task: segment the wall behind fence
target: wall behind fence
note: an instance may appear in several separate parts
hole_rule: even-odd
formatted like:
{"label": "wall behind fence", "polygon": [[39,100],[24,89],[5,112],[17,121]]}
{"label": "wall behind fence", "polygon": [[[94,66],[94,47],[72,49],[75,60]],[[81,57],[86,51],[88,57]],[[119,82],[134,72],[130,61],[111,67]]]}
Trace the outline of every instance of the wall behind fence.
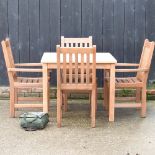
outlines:
{"label": "wall behind fence", "polygon": [[[155,41],[155,0],[0,0],[0,41],[6,37],[10,37],[12,46],[13,54],[16,62],[39,62],[44,51],[55,51],[56,44],[59,44],[61,35],[68,37],[87,37],[92,34],[93,38],[93,43],[97,45],[97,51],[109,51],[114,55],[119,62],[138,62],[139,60],[144,39],[148,38]],[[1,47],[0,48],[0,86],[8,84],[6,69]],[[155,55],[153,58],[150,79],[155,79]],[[55,74],[53,71],[53,79],[53,85],[55,82]],[[102,72],[97,72],[100,77],[100,81],[102,82],[101,77]]]}

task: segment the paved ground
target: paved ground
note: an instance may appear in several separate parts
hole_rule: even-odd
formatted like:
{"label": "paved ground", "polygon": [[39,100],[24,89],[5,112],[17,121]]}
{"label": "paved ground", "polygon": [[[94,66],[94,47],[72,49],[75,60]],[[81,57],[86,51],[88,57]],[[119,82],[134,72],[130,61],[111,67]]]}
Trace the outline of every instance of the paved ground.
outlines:
{"label": "paved ground", "polygon": [[97,114],[96,128],[92,129],[90,126],[89,109],[89,104],[85,101],[79,101],[71,102],[69,106],[69,111],[63,115],[63,125],[60,129],[56,127],[55,101],[51,101],[52,103],[50,117],[50,122],[47,127],[43,130],[30,132],[24,130],[19,127],[19,118],[9,118],[9,105],[7,100],[1,100],[0,103],[0,155],[80,155],[120,155],[155,155],[155,102],[149,101],[148,104],[148,109],[147,118],[143,119],[139,117],[139,111],[135,109],[122,109],[116,110],[115,118],[116,118],[114,123],[109,123],[105,111],[102,111],[102,106],[100,102],[99,104]]}

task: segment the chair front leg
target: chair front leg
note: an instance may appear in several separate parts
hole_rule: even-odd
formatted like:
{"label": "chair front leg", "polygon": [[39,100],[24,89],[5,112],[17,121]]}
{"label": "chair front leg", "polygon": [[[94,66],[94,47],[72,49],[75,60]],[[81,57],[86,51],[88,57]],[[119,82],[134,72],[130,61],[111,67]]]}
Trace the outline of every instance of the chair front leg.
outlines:
{"label": "chair front leg", "polygon": [[[15,88],[15,92],[14,103],[17,104],[18,102],[18,90],[19,89]],[[14,110],[19,110],[17,108]]]}
{"label": "chair front leg", "polygon": [[62,98],[63,102],[63,106],[64,112],[67,112],[68,107],[68,103],[67,100],[68,102],[68,97],[67,93],[63,93]]}
{"label": "chair front leg", "polygon": [[136,101],[138,104],[141,100],[141,88],[137,88],[136,91]]}
{"label": "chair front leg", "polygon": [[12,86],[10,86],[10,117],[15,117],[15,88]]}
{"label": "chair front leg", "polygon": [[96,89],[95,87],[92,91],[91,98],[91,127],[94,128],[95,126],[96,112]]}
{"label": "chair front leg", "polygon": [[62,94],[61,90],[58,89],[57,92],[57,125],[59,129],[61,127],[62,119]]}
{"label": "chair front leg", "polygon": [[109,108],[109,103],[108,105],[109,101],[109,90],[108,86],[109,82],[108,84],[108,79],[106,78],[109,78],[108,70],[105,70],[104,73],[104,93],[103,91],[104,95],[104,102],[103,106],[105,109],[106,110],[110,109]]}
{"label": "chair front leg", "polygon": [[141,105],[142,103],[141,108],[141,117],[146,117],[146,86],[147,85],[143,86],[141,94],[142,96],[142,102]]}

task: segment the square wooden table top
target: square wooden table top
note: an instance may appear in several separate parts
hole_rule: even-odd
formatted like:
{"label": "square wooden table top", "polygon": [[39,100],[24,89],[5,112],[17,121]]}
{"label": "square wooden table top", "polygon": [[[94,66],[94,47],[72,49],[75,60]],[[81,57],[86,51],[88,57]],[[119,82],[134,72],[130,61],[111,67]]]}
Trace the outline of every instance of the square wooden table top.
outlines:
{"label": "square wooden table top", "polygon": [[[107,53],[103,52],[105,53],[96,53],[96,63],[108,64],[107,63],[113,64],[117,63],[117,60],[110,54],[112,53]],[[43,53],[43,55],[41,59],[41,63],[49,63],[54,64],[52,63],[56,64],[57,62],[57,56],[56,52],[47,52]]]}

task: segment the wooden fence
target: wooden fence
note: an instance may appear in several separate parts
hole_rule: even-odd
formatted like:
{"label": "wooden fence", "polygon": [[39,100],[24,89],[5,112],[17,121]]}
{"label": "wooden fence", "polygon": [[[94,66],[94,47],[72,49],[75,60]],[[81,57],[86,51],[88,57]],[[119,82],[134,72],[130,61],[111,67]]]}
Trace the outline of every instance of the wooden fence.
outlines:
{"label": "wooden fence", "polygon": [[[56,44],[59,44],[61,35],[68,37],[86,37],[92,34],[93,38],[93,43],[97,45],[97,52],[107,51],[111,52],[119,62],[138,62],[141,52],[142,45],[145,38],[149,38],[151,40],[155,40],[155,0],[0,0],[0,41],[6,37],[10,37],[14,56],[16,62],[39,62],[44,51],[55,51]],[[8,83],[5,65],[3,55],[0,46],[0,85],[5,85]],[[152,63],[151,73],[149,79],[155,79],[155,58],[154,56]],[[100,76],[102,72],[98,72],[98,76]],[[53,83],[55,83],[54,79]]]}

